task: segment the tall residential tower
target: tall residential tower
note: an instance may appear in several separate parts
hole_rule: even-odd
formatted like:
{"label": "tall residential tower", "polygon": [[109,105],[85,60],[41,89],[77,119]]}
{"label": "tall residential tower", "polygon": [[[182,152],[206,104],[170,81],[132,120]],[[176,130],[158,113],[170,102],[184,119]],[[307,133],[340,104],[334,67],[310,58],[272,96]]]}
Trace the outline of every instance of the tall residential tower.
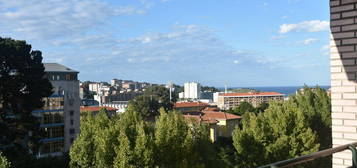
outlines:
{"label": "tall residential tower", "polygon": [[41,124],[40,126],[44,129],[46,137],[41,140],[43,144],[40,149],[39,157],[60,155],[64,152],[68,152],[71,145],[79,132],[80,120],[80,105],[79,90],[78,71],[73,70],[57,63],[44,63],[46,76],[50,81],[53,87],[53,94],[49,97],[44,98],[45,105],[42,109],[33,111],[33,115],[37,116],[40,120]]}

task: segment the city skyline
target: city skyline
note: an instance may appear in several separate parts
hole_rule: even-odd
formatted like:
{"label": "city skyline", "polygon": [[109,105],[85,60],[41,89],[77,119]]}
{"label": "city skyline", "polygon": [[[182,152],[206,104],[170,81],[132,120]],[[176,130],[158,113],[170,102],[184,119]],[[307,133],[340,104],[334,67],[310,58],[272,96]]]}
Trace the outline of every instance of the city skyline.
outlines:
{"label": "city skyline", "polygon": [[328,48],[329,40],[329,27],[328,2],[320,0],[314,1],[302,0],[256,1],[252,2],[244,1],[226,1],[222,2],[163,0],[111,1],[99,0],[83,1],[79,0],[57,1],[50,3],[36,0],[15,2],[0,0],[1,36],[24,40],[31,44],[35,50],[42,50],[45,62],[58,62],[81,72],[78,77],[82,81],[88,80],[95,81],[108,81],[113,78],[131,79],[135,81],[143,81],[160,84],[169,81],[180,84],[189,81],[194,81],[211,86],[223,86],[227,83],[232,86],[301,86],[305,83],[309,85],[330,85]]}

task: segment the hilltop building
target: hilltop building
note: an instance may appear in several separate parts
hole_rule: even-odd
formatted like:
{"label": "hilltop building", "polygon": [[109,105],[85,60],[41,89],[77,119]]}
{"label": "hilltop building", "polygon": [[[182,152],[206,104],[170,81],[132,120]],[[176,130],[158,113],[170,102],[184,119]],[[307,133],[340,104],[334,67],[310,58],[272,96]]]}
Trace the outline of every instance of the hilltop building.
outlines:
{"label": "hilltop building", "polygon": [[271,101],[283,101],[284,99],[284,94],[279,93],[275,92],[260,92],[256,93],[250,92],[248,93],[221,93],[217,95],[217,104],[219,108],[224,109],[230,109],[239,106],[241,102],[247,102],[251,103],[254,107],[256,107],[263,103],[268,103]]}
{"label": "hilltop building", "polygon": [[33,115],[39,118],[41,124],[40,126],[45,132],[46,137],[41,140],[43,144],[40,149],[38,157],[53,156],[61,155],[65,152],[69,151],[71,145],[79,132],[80,122],[80,106],[79,89],[78,72],[62,65],[55,63],[44,63],[46,76],[50,81],[53,87],[53,94],[49,97],[44,98],[44,107],[41,109],[33,111]]}

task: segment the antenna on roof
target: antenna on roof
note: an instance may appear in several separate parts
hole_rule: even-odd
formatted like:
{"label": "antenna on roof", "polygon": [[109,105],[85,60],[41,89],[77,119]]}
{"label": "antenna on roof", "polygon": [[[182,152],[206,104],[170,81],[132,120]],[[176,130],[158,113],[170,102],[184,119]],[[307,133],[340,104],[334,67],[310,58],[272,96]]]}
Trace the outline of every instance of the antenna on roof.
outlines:
{"label": "antenna on roof", "polygon": [[225,83],[225,95],[227,92],[227,83]]}
{"label": "antenna on roof", "polygon": [[172,94],[173,82],[171,81],[168,82],[169,91],[170,99],[170,103],[172,100]]}

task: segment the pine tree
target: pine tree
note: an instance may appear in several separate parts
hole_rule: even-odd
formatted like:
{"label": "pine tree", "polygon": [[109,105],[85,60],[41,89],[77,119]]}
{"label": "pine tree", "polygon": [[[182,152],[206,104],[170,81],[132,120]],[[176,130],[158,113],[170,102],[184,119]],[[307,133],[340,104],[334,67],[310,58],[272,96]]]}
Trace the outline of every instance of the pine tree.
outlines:
{"label": "pine tree", "polygon": [[294,102],[287,102],[281,103],[273,102],[265,112],[257,115],[252,113],[248,113],[243,116],[243,120],[242,122],[243,128],[236,128],[233,135],[233,142],[236,149],[239,162],[237,166],[243,168],[255,167],[270,163],[295,157],[318,151],[319,145],[316,136],[313,131],[305,121],[306,119],[304,114]]}
{"label": "pine tree", "polygon": [[118,138],[119,144],[115,149],[116,156],[114,160],[114,168],[124,168],[128,167],[135,168],[148,167],[153,167],[154,160],[153,159],[153,148],[152,137],[148,131],[148,129],[146,125],[139,115],[139,113],[129,110],[124,113],[125,114],[120,115],[119,123],[120,125],[119,130],[119,134]]}
{"label": "pine tree", "polygon": [[0,63],[1,61],[0,70],[0,146],[12,146],[17,148],[7,149],[11,152],[24,151],[26,152],[31,151],[35,154],[38,149],[40,140],[42,136],[37,118],[32,115],[32,111],[41,108],[43,105],[43,97],[51,96],[52,90],[51,82],[45,77],[44,65],[42,63],[42,55],[40,51],[31,50],[31,46],[24,41],[20,41],[7,38],[0,38]]}
{"label": "pine tree", "polygon": [[216,167],[217,158],[214,152],[213,145],[209,139],[207,127],[196,123],[189,123],[184,119],[182,115],[176,112],[167,112],[163,109],[161,109],[159,118],[156,123],[155,132],[155,151],[156,157],[155,159],[157,167]]}

